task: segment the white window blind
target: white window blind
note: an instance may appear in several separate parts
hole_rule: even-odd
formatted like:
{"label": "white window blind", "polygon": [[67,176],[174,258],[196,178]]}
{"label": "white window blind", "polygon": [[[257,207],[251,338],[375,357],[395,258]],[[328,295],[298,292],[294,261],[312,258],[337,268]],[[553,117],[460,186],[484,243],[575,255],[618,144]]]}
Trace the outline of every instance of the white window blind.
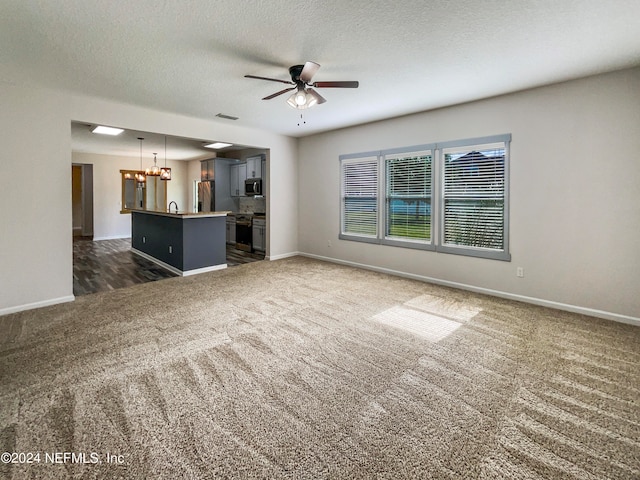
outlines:
{"label": "white window blind", "polygon": [[385,170],[386,188],[385,237],[391,239],[402,239],[407,240],[429,242],[431,238],[432,158],[432,153],[429,151],[407,153],[396,156],[385,155]]}
{"label": "white window blind", "polygon": [[499,251],[505,251],[505,202],[506,198],[505,181],[506,150],[504,144],[493,146],[458,147],[444,150],[443,211],[442,246],[469,247]]}
{"label": "white window blind", "polygon": [[376,238],[378,230],[378,157],[366,157],[362,158],[341,160],[342,196],[342,229],[342,234]]}
{"label": "white window blind", "polygon": [[511,134],[504,134],[485,137],[425,144],[361,153],[340,155],[341,221],[339,238],[384,245],[510,261],[509,244],[509,155]]}

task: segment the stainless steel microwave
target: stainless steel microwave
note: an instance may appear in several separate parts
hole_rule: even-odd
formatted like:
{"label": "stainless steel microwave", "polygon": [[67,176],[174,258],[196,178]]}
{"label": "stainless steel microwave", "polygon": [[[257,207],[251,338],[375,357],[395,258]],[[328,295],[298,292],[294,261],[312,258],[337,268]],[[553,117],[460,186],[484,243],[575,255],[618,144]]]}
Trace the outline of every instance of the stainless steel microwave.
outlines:
{"label": "stainless steel microwave", "polygon": [[245,196],[257,196],[262,195],[262,179],[258,178],[245,179]]}

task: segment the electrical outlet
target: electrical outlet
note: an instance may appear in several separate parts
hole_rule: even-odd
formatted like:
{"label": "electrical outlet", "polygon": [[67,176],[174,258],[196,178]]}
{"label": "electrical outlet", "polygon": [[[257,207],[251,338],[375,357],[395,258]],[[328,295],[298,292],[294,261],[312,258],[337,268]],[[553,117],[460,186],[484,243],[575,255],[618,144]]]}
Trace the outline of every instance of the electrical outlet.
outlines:
{"label": "electrical outlet", "polygon": [[328,240],[327,242],[327,246],[330,247],[332,246],[332,244],[331,240]]}
{"label": "electrical outlet", "polygon": [[516,273],[517,277],[522,278],[524,277],[524,271],[523,267],[517,267],[517,269]]}

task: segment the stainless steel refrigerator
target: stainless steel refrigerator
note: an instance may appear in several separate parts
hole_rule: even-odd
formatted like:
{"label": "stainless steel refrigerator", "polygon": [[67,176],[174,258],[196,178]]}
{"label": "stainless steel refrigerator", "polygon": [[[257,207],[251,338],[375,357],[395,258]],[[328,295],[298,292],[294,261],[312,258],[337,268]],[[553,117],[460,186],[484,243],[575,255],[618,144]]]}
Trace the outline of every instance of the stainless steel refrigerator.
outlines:
{"label": "stainless steel refrigerator", "polygon": [[215,181],[203,181],[198,183],[198,192],[197,203],[199,212],[210,212],[215,211]]}

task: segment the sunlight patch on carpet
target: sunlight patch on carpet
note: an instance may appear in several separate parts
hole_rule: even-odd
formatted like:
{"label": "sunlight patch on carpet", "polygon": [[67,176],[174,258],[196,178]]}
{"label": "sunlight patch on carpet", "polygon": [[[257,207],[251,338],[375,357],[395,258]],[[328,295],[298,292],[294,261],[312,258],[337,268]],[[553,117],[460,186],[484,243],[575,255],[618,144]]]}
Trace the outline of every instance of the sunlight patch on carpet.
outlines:
{"label": "sunlight patch on carpet", "polygon": [[448,318],[462,322],[466,322],[482,311],[482,308],[467,303],[462,301],[456,300],[426,294],[414,298],[404,303],[404,305],[413,308],[428,312],[439,316]]}
{"label": "sunlight patch on carpet", "polygon": [[422,311],[402,306],[395,306],[372,317],[376,321],[383,324],[397,328],[422,337],[434,342],[436,342],[448,336],[460,327],[461,323]]}

